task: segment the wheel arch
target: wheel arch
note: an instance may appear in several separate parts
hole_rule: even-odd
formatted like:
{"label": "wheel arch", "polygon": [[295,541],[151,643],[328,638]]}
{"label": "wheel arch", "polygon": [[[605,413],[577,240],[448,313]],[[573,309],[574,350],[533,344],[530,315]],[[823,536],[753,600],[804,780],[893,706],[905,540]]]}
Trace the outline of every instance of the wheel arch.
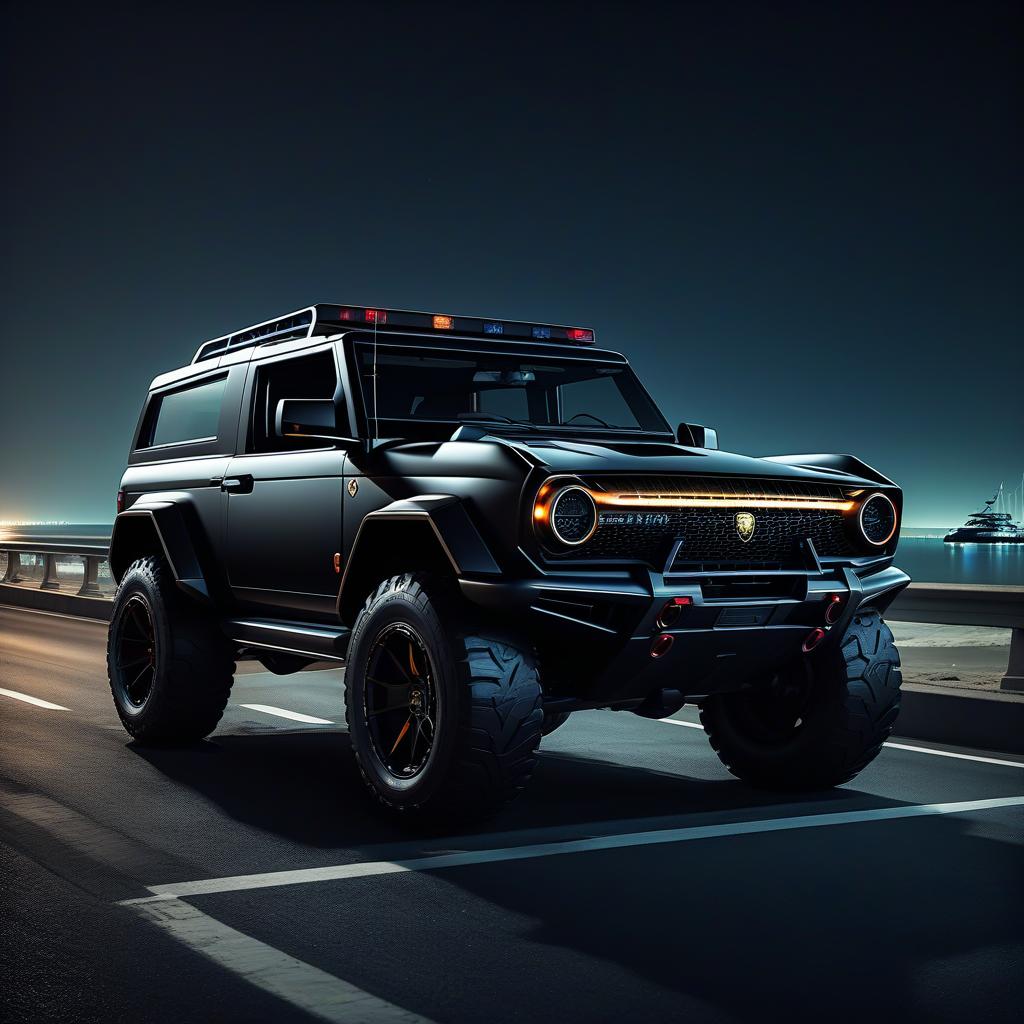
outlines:
{"label": "wheel arch", "polygon": [[210,601],[210,591],[207,578],[203,572],[186,518],[186,512],[179,503],[163,501],[150,503],[139,502],[116,517],[111,537],[109,556],[111,572],[116,582],[120,583],[129,566],[137,559],[149,555],[161,555],[166,559],[177,586],[191,596],[206,602]]}
{"label": "wheel arch", "polygon": [[346,563],[338,598],[338,615],[347,626],[353,623],[367,595],[374,585],[393,576],[412,571],[424,571],[456,578],[465,574],[498,575],[501,569],[459,498],[449,495],[426,495],[394,502],[365,516],[361,522]]}

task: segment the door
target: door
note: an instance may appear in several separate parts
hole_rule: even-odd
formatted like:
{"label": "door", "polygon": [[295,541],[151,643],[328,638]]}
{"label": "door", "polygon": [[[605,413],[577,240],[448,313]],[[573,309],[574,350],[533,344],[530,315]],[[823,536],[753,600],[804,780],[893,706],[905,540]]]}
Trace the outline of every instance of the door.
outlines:
{"label": "door", "polygon": [[345,415],[334,347],[329,346],[313,353],[254,364],[247,386],[247,418],[244,451],[229,462],[222,486],[227,493],[227,558],[229,582],[236,600],[294,616],[333,617],[340,579],[335,567],[334,555],[342,550],[342,486],[345,452],[329,441],[314,448],[311,439],[279,438],[273,429],[278,402],[292,398],[334,399],[343,423]]}

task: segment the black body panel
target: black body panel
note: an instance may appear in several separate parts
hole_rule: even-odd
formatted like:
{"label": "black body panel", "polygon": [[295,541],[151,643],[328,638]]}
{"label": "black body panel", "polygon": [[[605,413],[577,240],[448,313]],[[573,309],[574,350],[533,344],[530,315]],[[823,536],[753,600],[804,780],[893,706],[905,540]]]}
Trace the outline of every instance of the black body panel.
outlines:
{"label": "black body panel", "polygon": [[[883,610],[909,579],[891,566],[897,535],[874,547],[858,531],[857,509],[870,494],[883,493],[902,514],[900,488],[851,456],[807,455],[764,459],[679,445],[666,433],[614,428],[524,427],[511,421],[413,424],[409,436],[378,436],[397,421],[374,421],[356,379],[355,347],[373,337],[364,327],[328,338],[287,331],[276,339],[227,345],[153,382],[122,484],[126,508],[115,523],[111,562],[118,577],[147,543],[165,554],[182,589],[214,605],[229,636],[244,652],[280,652],[293,658],[343,657],[348,632],[373,585],[405,571],[442,574],[485,621],[526,636],[539,653],[547,697],[613,705],[638,701],[667,686],[694,695],[745,685],[797,656],[809,630],[822,628],[834,635],[863,602]],[[261,370],[312,355],[333,357],[337,437],[254,442],[268,391],[256,383]],[[225,384],[217,435],[158,448],[141,448],[158,397],[223,377]],[[542,357],[608,365],[608,373],[625,372],[622,355],[563,344],[390,332],[389,342],[458,354],[492,344],[527,361]],[[577,547],[558,546],[545,529],[539,493],[570,484],[582,488],[600,504],[593,533]],[[652,640],[666,634],[672,638],[665,656],[652,657]],[[659,621],[666,604],[686,602],[670,625]],[[288,398],[323,400],[314,387]],[[738,530],[740,513],[752,519],[747,537]],[[825,619],[831,604],[841,616]]]}
{"label": "black body panel", "polygon": [[342,533],[342,489],[344,453],[334,450],[242,455],[231,460],[224,479],[240,481],[242,488],[228,492],[225,529],[225,561],[230,587],[237,602],[329,613],[333,609],[339,582],[332,562]]}

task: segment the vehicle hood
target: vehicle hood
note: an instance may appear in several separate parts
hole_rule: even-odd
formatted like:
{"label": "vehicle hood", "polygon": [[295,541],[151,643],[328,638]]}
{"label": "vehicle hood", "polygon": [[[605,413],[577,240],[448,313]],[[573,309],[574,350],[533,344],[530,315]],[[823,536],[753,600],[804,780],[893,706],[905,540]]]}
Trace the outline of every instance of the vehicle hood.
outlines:
{"label": "vehicle hood", "polygon": [[721,451],[692,448],[667,442],[650,442],[538,438],[534,439],[504,438],[499,439],[519,451],[523,456],[553,473],[575,473],[589,475],[597,473],[619,473],[643,475],[679,474],[712,475],[819,481],[862,486],[892,482],[850,455],[802,455],[759,458]]}

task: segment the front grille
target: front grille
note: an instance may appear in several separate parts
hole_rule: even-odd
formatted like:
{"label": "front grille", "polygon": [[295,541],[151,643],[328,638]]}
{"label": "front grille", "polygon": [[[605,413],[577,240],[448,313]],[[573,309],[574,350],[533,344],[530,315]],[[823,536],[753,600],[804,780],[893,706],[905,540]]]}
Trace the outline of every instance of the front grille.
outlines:
{"label": "front grille", "polygon": [[[563,559],[639,560],[669,572],[707,572],[782,569],[803,565],[800,541],[809,537],[820,556],[847,556],[855,554],[841,510],[759,507],[755,499],[748,506],[716,507],[601,507],[596,533],[586,544],[556,557]],[[682,478],[604,478],[587,480],[588,487],[611,494],[665,498],[710,495],[736,497],[756,494],[762,498],[804,498],[842,501],[846,499],[839,487],[830,484],[750,479]],[[753,535],[744,543],[736,526],[739,512],[748,512],[755,517]]]}
{"label": "front grille", "polygon": [[669,571],[711,571],[727,565],[735,569],[738,563],[752,563],[759,568],[770,562],[773,569],[795,564],[800,555],[797,545],[802,538],[809,538],[820,555],[847,555],[853,553],[848,541],[841,512],[828,510],[755,509],[755,532],[748,542],[743,542],[737,533],[735,511],[721,509],[686,509],[674,529],[679,531],[681,542]]}

